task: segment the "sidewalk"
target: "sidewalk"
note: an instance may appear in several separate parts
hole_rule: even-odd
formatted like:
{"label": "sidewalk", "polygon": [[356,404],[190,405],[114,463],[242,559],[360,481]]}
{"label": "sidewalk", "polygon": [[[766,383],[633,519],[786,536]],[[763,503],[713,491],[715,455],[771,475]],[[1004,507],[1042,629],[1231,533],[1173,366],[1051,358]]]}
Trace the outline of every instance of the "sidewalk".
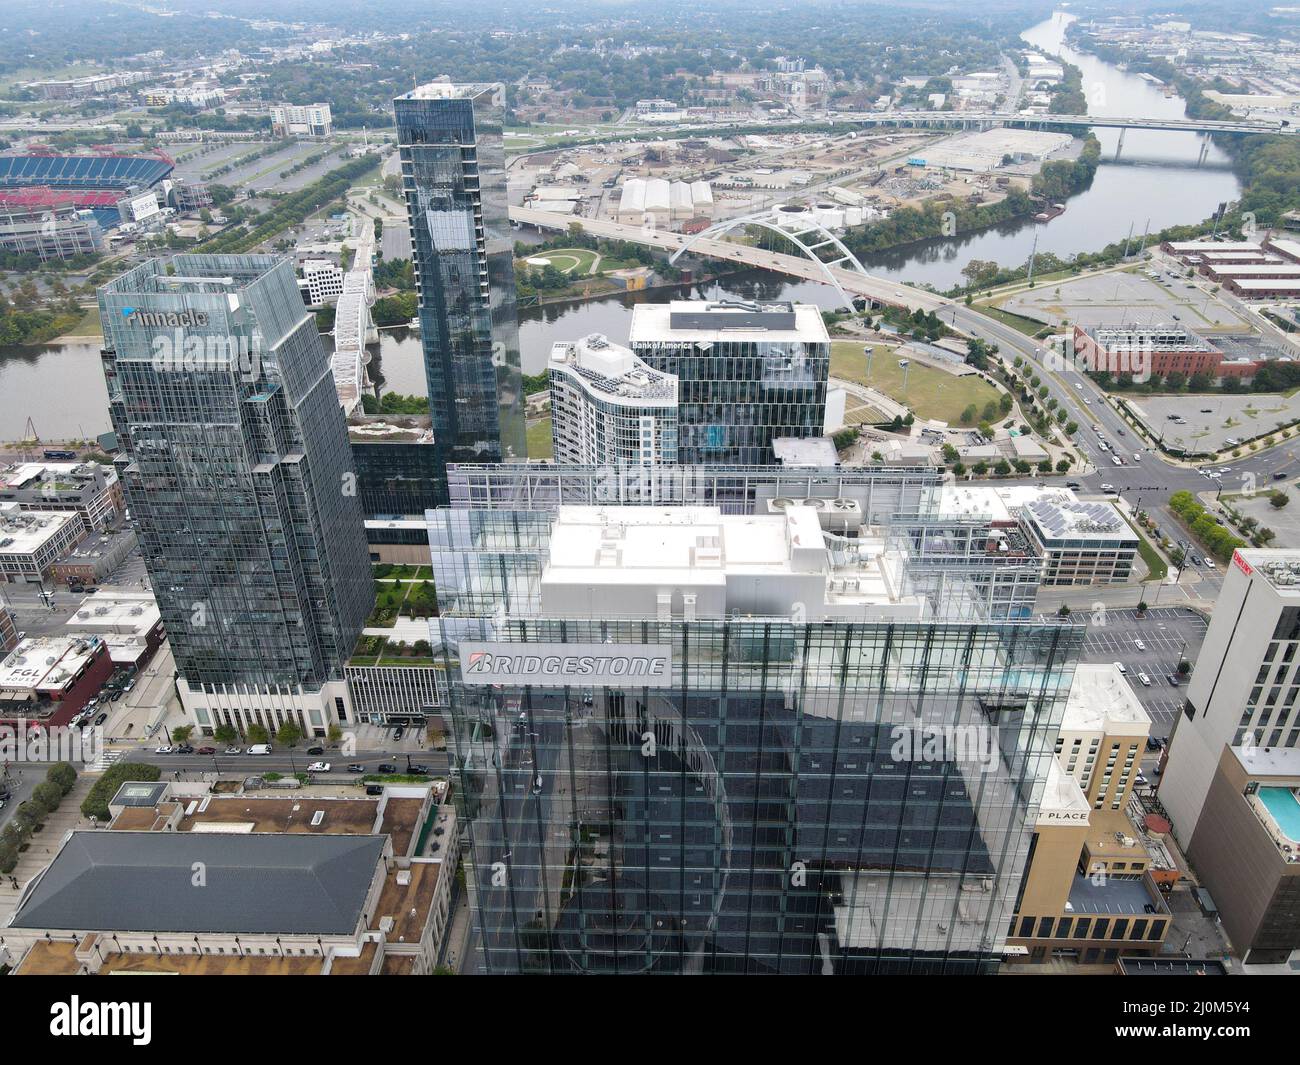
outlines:
{"label": "sidewalk", "polygon": [[28,849],[20,855],[16,866],[10,875],[18,881],[19,889],[15,890],[7,877],[0,877],[0,923],[7,923],[17,905],[22,890],[30,880],[43,871],[56,854],[64,836],[73,829],[92,829],[90,821],[81,815],[79,807],[100,774],[89,775],[78,766],[78,778],[69,794],[64,797],[58,809],[49,815],[41,832],[30,837]]}

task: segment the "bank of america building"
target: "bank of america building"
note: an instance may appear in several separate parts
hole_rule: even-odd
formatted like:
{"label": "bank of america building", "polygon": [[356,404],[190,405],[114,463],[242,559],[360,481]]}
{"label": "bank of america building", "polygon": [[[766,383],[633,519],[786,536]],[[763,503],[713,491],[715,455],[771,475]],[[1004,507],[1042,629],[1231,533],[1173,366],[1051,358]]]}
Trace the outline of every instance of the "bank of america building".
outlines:
{"label": "bank of america building", "polygon": [[373,587],[343,415],[335,392],[329,357],[299,295],[291,260],[259,255],[184,255],[145,263],[100,289],[99,303],[104,332],[103,360],[112,421],[121,449],[116,464],[177,665],[180,697],[187,714],[205,733],[226,722],[245,732],[254,723],[273,730],[291,720],[308,735],[324,735],[330,724],[347,717],[343,668],[373,602]]}
{"label": "bank of america building", "polygon": [[468,881],[486,971],[577,973],[947,973],[988,971],[1001,956],[1080,640],[1070,623],[989,620],[983,588],[956,568],[943,583],[909,557],[906,541],[865,527],[849,538],[835,534],[811,505],[759,513],[726,513],[711,504],[557,507],[541,510],[452,509],[429,514],[434,567],[443,615],[433,627],[450,681],[448,715],[471,846]]}
{"label": "bank of america building", "polygon": [[830,354],[829,338],[819,309],[811,305],[733,301],[675,301],[665,304],[640,303],[634,308],[630,331],[630,349],[652,370],[675,378],[678,394],[676,461],[689,465],[711,463],[759,465],[773,462],[772,440],[779,437],[807,437],[823,435]]}

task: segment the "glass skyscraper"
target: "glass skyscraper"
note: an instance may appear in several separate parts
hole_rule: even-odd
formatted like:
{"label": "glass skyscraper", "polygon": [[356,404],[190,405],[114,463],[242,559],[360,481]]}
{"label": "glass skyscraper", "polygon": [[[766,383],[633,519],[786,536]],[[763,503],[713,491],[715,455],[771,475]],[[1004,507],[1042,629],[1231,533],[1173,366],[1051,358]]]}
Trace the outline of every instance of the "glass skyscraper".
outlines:
{"label": "glass skyscraper", "polygon": [[320,695],[339,679],[373,602],[373,587],[349,444],[327,353],[299,295],[291,260],[259,255],[184,255],[144,263],[100,289],[99,304],[105,339],[103,357],[112,421],[121,449],[116,463],[178,668],[183,702],[204,729],[224,722],[276,726],[290,718],[316,735],[338,716],[333,694]]}
{"label": "glass skyscraper", "polygon": [[404,194],[409,214],[420,323],[435,444],[443,461],[522,461],[526,458],[512,248],[509,225],[503,138],[504,88],[501,84],[458,85],[436,80],[394,100]]}
{"label": "glass skyscraper", "polygon": [[759,465],[774,462],[772,439],[784,437],[801,438],[823,436],[831,344],[818,307],[785,303],[677,301],[666,304],[643,303],[635,306],[630,331],[630,348],[652,369],[676,377],[678,392],[677,462],[690,465],[713,463]]}
{"label": "glass skyscraper", "polygon": [[467,877],[485,971],[568,973],[963,973],[991,971],[1001,957],[1082,635],[1061,621],[953,620],[951,586],[940,596],[908,590],[890,545],[864,532],[853,560],[837,559],[809,506],[774,514],[723,514],[716,506],[569,506],[550,511],[444,510],[431,515],[430,534],[442,617],[433,626],[450,682],[448,696],[457,780],[470,842]]}

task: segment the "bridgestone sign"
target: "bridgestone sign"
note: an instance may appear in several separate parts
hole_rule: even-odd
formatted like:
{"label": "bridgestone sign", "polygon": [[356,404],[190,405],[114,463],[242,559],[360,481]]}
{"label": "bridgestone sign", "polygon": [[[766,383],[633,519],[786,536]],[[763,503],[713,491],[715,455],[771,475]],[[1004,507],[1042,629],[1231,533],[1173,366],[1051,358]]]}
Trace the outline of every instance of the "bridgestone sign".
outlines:
{"label": "bridgestone sign", "polygon": [[666,644],[651,644],[462,642],[460,646],[461,680],[465,685],[528,685],[552,687],[585,686],[667,687],[672,684],[671,647]]}

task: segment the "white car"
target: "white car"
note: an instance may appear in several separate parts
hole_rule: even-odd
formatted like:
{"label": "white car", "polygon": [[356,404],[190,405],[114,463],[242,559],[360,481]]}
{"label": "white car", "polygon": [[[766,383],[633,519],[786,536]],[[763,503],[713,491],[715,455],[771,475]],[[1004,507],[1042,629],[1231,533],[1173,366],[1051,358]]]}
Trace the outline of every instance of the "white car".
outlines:
{"label": "white car", "polygon": [[1084,400],[1085,405],[1091,406],[1092,405],[1092,401],[1090,399],[1086,398]]}
{"label": "white car", "polygon": [[1134,638],[1134,644],[1136,648],[1140,651],[1146,651],[1146,646],[1143,640],[1139,638]]}
{"label": "white car", "polygon": [[1207,568],[1214,569],[1216,568],[1216,565],[1212,559],[1207,556],[1204,560],[1204,564]]}
{"label": "white car", "polygon": [[1105,493],[1112,493],[1115,491],[1114,486],[1107,483],[1102,483],[1100,486],[1100,490]]}
{"label": "white car", "polygon": [[168,745],[164,745],[156,748],[154,753],[164,755],[174,753],[173,747]]}
{"label": "white car", "polygon": [[314,773],[318,772],[322,773],[331,771],[331,764],[327,762],[318,761],[310,764],[308,767],[307,771]]}
{"label": "white car", "polygon": [[1116,661],[1113,665],[1116,667],[1120,674],[1126,676],[1127,674],[1127,670],[1124,664],[1120,662]]}
{"label": "white car", "polygon": [[1118,456],[1112,456],[1112,461],[1113,465],[1118,466],[1123,466],[1123,460]]}
{"label": "white car", "polygon": [[1078,390],[1082,391],[1083,387],[1083,386],[1080,382],[1076,382],[1074,387]]}
{"label": "white car", "polygon": [[1143,672],[1139,672],[1137,675],[1139,682],[1144,686],[1148,687],[1151,685],[1151,681],[1148,675]]}

